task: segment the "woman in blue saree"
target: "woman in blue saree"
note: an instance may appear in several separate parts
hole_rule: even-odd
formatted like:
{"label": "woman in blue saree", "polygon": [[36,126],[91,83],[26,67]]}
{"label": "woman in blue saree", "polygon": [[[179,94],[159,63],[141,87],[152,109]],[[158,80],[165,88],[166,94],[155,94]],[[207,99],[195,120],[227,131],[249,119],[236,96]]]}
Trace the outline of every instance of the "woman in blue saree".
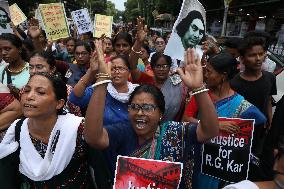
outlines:
{"label": "woman in blue saree", "polygon": [[[177,162],[184,162],[186,167],[183,176],[183,180],[179,188],[186,188],[191,189],[192,174],[193,170],[192,162],[187,160],[193,160],[193,148],[214,137],[218,134],[218,121],[214,106],[207,93],[208,90],[204,88],[202,69],[200,61],[195,59],[195,53],[193,49],[186,52],[185,70],[179,70],[179,73],[184,83],[195,93],[196,101],[200,110],[200,122],[196,124],[177,122],[168,122],[161,124],[162,118],[165,112],[165,101],[162,92],[156,87],[152,85],[144,85],[137,87],[131,95],[128,108],[130,123],[119,122],[108,126],[104,126],[103,117],[105,105],[105,100],[107,92],[106,83],[110,82],[104,78],[98,80],[87,109],[85,126],[89,128],[95,129],[87,134],[91,135],[85,137],[87,142],[89,137],[94,136],[97,140],[93,143],[93,147],[104,150],[107,156],[107,161],[112,173],[114,173],[117,155],[121,155],[161,160],[169,160]],[[99,73],[107,73],[107,69],[104,62],[103,58],[99,58]],[[96,48],[100,57],[103,56],[97,43]]]}
{"label": "woman in blue saree", "polygon": [[[264,115],[253,105],[246,100],[240,95],[231,89],[229,82],[234,76],[237,71],[237,65],[236,61],[230,54],[226,53],[221,53],[212,57],[207,64],[205,76],[207,85],[210,90],[209,94],[215,106],[217,113],[219,117],[237,118],[248,119],[255,119],[255,126],[262,126],[266,123],[266,119]],[[199,173],[195,175],[194,188],[201,189],[218,189],[221,180],[200,173],[200,163],[197,159],[195,166],[196,169]],[[193,97],[187,107],[185,113],[183,117],[183,121],[187,121],[194,122],[198,120],[193,117],[196,117],[198,110],[195,104],[195,98]],[[226,132],[230,134],[237,133],[239,130],[238,126],[231,122],[225,122],[219,125],[220,131]]]}

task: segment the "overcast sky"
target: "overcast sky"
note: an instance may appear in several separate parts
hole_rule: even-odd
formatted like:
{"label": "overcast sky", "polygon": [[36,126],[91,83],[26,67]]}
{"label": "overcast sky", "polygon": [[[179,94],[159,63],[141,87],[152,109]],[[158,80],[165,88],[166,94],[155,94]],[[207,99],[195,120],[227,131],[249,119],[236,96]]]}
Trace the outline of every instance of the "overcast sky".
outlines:
{"label": "overcast sky", "polygon": [[127,1],[125,0],[109,0],[115,4],[116,9],[123,11],[125,10],[124,3],[125,2]]}

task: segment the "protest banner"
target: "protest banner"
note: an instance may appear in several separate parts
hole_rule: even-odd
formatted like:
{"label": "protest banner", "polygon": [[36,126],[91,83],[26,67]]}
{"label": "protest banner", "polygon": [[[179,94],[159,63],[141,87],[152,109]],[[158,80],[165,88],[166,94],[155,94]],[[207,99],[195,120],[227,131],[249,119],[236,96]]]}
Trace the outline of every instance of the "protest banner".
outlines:
{"label": "protest banner", "polygon": [[98,38],[102,36],[103,34],[108,37],[111,37],[112,31],[113,16],[109,16],[97,14],[95,15],[94,28],[94,32],[93,36]]}
{"label": "protest banner", "polygon": [[53,41],[58,39],[65,38],[69,37],[69,28],[67,24],[67,18],[66,20],[64,5],[61,3],[51,3],[49,4],[41,4],[39,5],[40,15],[41,15],[45,30],[48,39]]}
{"label": "protest banner", "polygon": [[182,163],[154,160],[149,159],[137,158],[122,156],[118,156],[117,160],[115,180],[113,189],[130,189],[137,188],[144,189],[148,188],[173,189],[177,189],[179,185],[181,179],[183,166]]}
{"label": "protest banner", "polygon": [[0,1],[0,34],[5,33],[13,33],[13,31],[10,25],[11,19],[9,9],[8,1]]}
{"label": "protest banner", "polygon": [[16,26],[22,23],[27,20],[27,18],[20,8],[18,6],[15,2],[14,4],[9,7],[11,18],[12,21],[15,26]]}
{"label": "protest banner", "polygon": [[169,56],[173,59],[184,61],[184,51],[189,48],[195,48],[196,52],[201,60],[201,58],[203,53],[201,47],[202,40],[205,36],[206,26],[206,16],[205,10],[201,3],[197,0],[184,0],[179,14],[178,18],[175,23],[164,53]]}
{"label": "protest banner", "polygon": [[72,12],[71,14],[73,19],[73,21],[77,28],[78,32],[78,34],[84,34],[82,33],[92,32],[93,30],[93,26],[87,9],[85,8],[83,9],[77,10]]}
{"label": "protest banner", "polygon": [[219,122],[231,121],[235,123],[239,126],[240,130],[237,134],[228,134],[221,131],[219,135],[209,141],[208,143],[204,144],[202,156],[202,173],[210,176],[215,177],[228,182],[238,182],[242,180],[246,180],[248,175],[250,158],[251,149],[253,136],[254,124],[254,120],[245,119],[227,118],[219,118]]}

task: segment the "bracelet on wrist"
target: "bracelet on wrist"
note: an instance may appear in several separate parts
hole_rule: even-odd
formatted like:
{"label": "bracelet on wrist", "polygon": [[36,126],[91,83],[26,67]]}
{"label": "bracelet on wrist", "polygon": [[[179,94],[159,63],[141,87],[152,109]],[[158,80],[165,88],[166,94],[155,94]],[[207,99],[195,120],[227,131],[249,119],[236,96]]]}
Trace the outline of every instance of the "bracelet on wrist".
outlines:
{"label": "bracelet on wrist", "polygon": [[107,76],[111,76],[107,73],[97,73],[96,76],[102,76],[100,75]]}
{"label": "bracelet on wrist", "polygon": [[201,90],[206,89],[205,84],[202,84],[202,86],[198,88],[193,89],[192,92],[193,93],[194,93]]}
{"label": "bracelet on wrist", "polygon": [[104,84],[111,83],[111,80],[107,79],[105,80],[99,81],[92,85],[93,88],[100,85]]}
{"label": "bracelet on wrist", "polygon": [[193,96],[201,93],[208,92],[209,90],[210,89],[205,89],[207,88],[200,90],[192,93],[191,95]]}
{"label": "bracelet on wrist", "polygon": [[140,51],[135,51],[133,47],[133,45],[131,49],[135,54],[142,54],[142,53],[141,49]]}
{"label": "bracelet on wrist", "polygon": [[105,73],[97,73],[96,75],[96,79],[101,78],[110,78],[111,76],[109,74]]}
{"label": "bracelet on wrist", "polygon": [[102,79],[100,78],[109,79],[110,81],[110,76],[102,75],[98,76],[96,76],[96,79]]}

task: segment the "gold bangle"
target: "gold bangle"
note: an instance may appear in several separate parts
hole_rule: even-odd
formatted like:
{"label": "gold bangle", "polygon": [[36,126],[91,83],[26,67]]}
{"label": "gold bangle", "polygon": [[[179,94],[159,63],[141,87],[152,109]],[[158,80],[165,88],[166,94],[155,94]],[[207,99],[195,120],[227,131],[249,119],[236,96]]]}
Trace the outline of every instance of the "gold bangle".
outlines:
{"label": "gold bangle", "polygon": [[142,53],[141,49],[140,51],[135,51],[133,47],[133,45],[131,49],[135,54],[142,54]]}
{"label": "gold bangle", "polygon": [[205,85],[204,84],[200,87],[192,90],[192,93],[194,93],[198,91],[206,89]]}
{"label": "gold bangle", "polygon": [[105,84],[111,83],[111,80],[103,80],[98,82],[97,82],[91,86],[93,87],[93,88],[100,85]]}
{"label": "gold bangle", "polygon": [[102,76],[106,76],[110,77],[110,75],[106,73],[98,73],[97,72],[96,77]]}
{"label": "gold bangle", "polygon": [[96,80],[97,79],[103,78],[110,79],[110,76],[102,75],[98,76],[96,76]]}

